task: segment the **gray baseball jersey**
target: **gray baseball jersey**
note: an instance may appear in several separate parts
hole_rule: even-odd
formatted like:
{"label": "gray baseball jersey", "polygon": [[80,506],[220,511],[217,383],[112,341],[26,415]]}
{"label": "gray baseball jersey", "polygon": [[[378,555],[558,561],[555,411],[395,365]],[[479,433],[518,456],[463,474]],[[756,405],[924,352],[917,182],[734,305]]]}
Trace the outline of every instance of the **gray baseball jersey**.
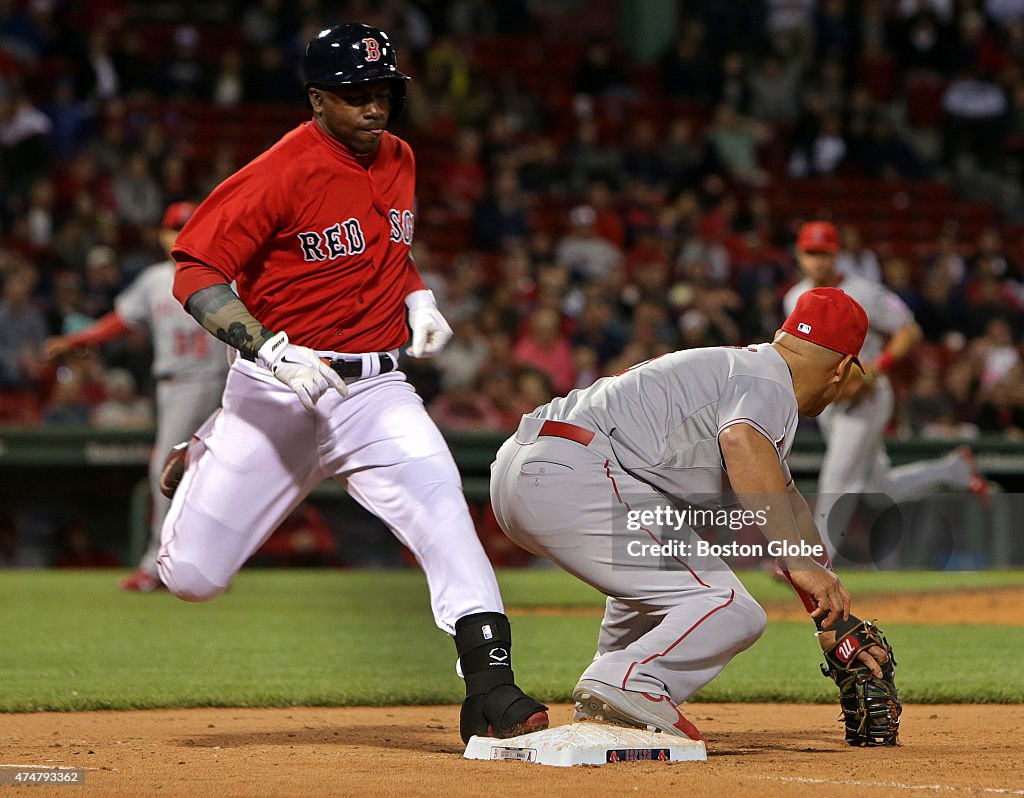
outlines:
{"label": "gray baseball jersey", "polygon": [[[881,352],[888,337],[901,328],[914,321],[913,314],[904,302],[893,292],[885,286],[856,275],[843,275],[837,287],[848,294],[861,305],[867,315],[869,327],[860,354],[861,362],[868,363],[874,361]],[[788,291],[784,299],[784,310],[787,315],[792,312],[800,295],[814,287],[810,280],[804,279],[799,282]]]}
{"label": "gray baseball jersey", "polygon": [[535,410],[531,416],[566,421],[605,434],[621,468],[666,494],[690,501],[722,494],[728,487],[717,438],[722,429],[738,423],[747,423],[765,435],[776,447],[787,482],[791,479],[785,460],[791,449],[798,419],[798,409],[788,365],[769,343],[740,348],[716,347],[674,352],[632,367],[619,375],[600,379],[589,387],[572,391]]}
{"label": "gray baseball jersey", "polygon": [[151,330],[153,345],[153,375],[158,378],[182,378],[193,380],[215,377],[222,383],[227,371],[226,347],[211,336],[172,296],[172,287],[175,270],[174,263],[168,260],[149,266],[115,299],[115,310],[126,322],[133,325],[147,325]]}

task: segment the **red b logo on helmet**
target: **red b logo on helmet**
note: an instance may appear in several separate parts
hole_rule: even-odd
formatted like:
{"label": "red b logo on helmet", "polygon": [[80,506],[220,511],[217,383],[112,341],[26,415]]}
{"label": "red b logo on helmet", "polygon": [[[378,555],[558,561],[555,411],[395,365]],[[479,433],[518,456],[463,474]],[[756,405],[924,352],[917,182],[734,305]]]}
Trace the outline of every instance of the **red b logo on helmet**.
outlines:
{"label": "red b logo on helmet", "polygon": [[368,62],[374,62],[379,60],[381,55],[378,41],[373,38],[364,38],[362,41],[366,48],[366,53],[365,60]]}

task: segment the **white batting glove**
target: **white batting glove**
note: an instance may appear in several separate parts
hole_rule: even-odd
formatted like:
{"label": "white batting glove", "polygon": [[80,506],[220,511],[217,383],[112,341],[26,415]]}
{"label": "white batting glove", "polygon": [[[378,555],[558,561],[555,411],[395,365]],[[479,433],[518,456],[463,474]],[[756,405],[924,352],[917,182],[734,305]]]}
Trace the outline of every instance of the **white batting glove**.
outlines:
{"label": "white batting glove", "polygon": [[409,310],[409,324],[412,331],[411,346],[405,351],[410,355],[417,358],[427,358],[435,356],[443,349],[453,335],[452,329],[438,309],[431,290],[419,290],[408,295],[405,300],[406,305]]}
{"label": "white batting glove", "polygon": [[341,377],[316,355],[314,351],[306,347],[291,345],[286,332],[279,332],[265,342],[258,351],[256,362],[273,373],[278,380],[293,390],[306,410],[312,412],[316,403],[326,391],[333,387],[343,397],[348,394],[348,388]]}

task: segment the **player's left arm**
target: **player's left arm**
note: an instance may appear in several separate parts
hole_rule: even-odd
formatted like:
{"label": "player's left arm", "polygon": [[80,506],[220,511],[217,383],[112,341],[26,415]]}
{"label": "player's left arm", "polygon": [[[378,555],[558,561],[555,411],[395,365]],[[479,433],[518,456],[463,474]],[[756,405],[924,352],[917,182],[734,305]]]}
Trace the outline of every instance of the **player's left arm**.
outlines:
{"label": "player's left arm", "polygon": [[[777,450],[771,439],[749,423],[738,421],[722,429],[717,437],[731,488],[745,509],[758,514],[760,530],[767,540],[791,546],[800,542],[804,533],[799,527],[789,502],[785,474]],[[849,616],[850,595],[837,577],[810,556],[797,553],[780,557],[791,582],[809,596],[815,617],[821,621],[823,628],[832,628],[835,623]]]}
{"label": "player's left arm", "polygon": [[452,329],[439,310],[432,292],[426,287],[410,254],[405,289],[405,301],[412,338],[407,354],[417,358],[427,358],[432,357],[441,352],[453,335]]}

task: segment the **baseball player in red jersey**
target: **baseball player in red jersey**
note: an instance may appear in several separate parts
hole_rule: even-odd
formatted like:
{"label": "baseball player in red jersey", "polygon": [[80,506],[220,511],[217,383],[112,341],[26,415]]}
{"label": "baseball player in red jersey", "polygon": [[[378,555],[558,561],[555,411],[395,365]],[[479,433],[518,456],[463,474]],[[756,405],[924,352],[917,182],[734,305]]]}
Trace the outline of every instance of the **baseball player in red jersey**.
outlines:
{"label": "baseball player in red jersey", "polygon": [[148,266],[115,300],[115,309],[84,329],[69,335],[50,338],[43,344],[47,357],[57,358],[76,348],[103,344],[121,337],[134,327],[145,326],[150,330],[153,346],[152,374],[156,382],[157,431],[148,471],[152,501],[151,540],[134,573],[121,582],[121,588],[132,591],[149,592],[160,586],[156,565],[162,527],[170,502],[160,491],[159,482],[166,452],[170,447],[191,435],[219,405],[227,369],[227,360],[224,345],[212,339],[171,295],[175,269],[170,253],[178,233],[194,212],[195,204],[188,202],[176,202],[167,207],[163,219],[159,240],[169,259]]}
{"label": "baseball player in red jersey", "polygon": [[480,733],[506,737],[548,727],[546,708],[515,686],[510,656],[511,633],[494,574],[476,535],[462,492],[460,476],[445,442],[398,366],[398,349],[412,329],[411,356],[428,358],[441,350],[452,334],[410,257],[414,223],[414,157],[408,144],[386,131],[387,122],[402,112],[407,77],[398,71],[395,51],[386,34],[367,25],[345,24],[322,31],[308,43],[304,61],[305,83],[314,116],[218,186],[198,209],[175,243],[175,295],[205,328],[240,352],[228,375],[221,411],[199,430],[189,446],[186,469],[163,528],[158,567],[163,582],[180,598],[199,602],[216,597],[274,529],[324,478],[335,478],[360,503],[383,520],[416,557],[426,573],[436,624],[454,637],[466,690],[460,723],[463,739]]}

